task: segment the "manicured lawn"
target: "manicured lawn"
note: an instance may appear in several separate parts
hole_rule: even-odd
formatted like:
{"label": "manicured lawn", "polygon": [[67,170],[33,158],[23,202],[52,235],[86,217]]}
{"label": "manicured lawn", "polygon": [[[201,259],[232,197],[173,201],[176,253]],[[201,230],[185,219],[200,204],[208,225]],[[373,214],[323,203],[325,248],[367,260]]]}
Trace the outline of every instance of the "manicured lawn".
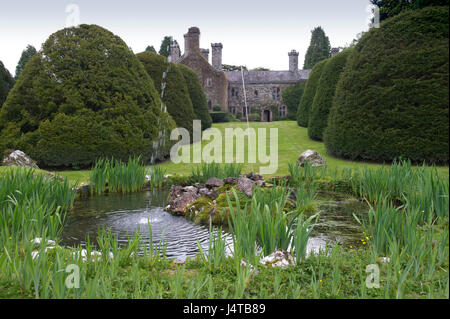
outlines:
{"label": "manicured lawn", "polygon": [[[326,154],[324,143],[311,140],[308,136],[306,128],[299,127],[295,121],[281,121],[269,123],[250,122],[250,127],[256,130],[259,128],[278,128],[278,170],[269,176],[283,176],[288,174],[288,163],[295,163],[300,154],[308,149],[316,150],[325,157],[330,169],[338,168],[340,170],[344,168],[355,168],[363,166],[376,168],[381,166],[381,164],[358,162],[339,159]],[[164,168],[167,174],[186,175],[190,175],[192,168],[200,164],[182,163],[176,164],[170,161],[158,165]],[[57,174],[67,177],[72,181],[85,182],[89,182],[89,170],[83,170],[79,171],[58,171]],[[241,122],[235,123],[226,123],[214,124],[213,127],[220,130],[223,138],[222,144],[225,151],[225,128],[241,128],[245,130],[248,124]],[[259,172],[260,166],[267,166],[267,164],[259,164],[257,159],[257,163],[253,164],[245,163],[243,172]],[[437,167],[441,174],[449,175],[449,166]],[[248,161],[247,155],[248,147],[247,142],[245,145],[245,161]],[[202,141],[202,150],[207,144],[211,141]],[[189,148],[192,154],[193,145],[187,145],[182,148]],[[0,167],[0,173],[7,168]],[[267,136],[269,136],[269,130],[267,130]],[[225,159],[223,154],[223,161]]]}

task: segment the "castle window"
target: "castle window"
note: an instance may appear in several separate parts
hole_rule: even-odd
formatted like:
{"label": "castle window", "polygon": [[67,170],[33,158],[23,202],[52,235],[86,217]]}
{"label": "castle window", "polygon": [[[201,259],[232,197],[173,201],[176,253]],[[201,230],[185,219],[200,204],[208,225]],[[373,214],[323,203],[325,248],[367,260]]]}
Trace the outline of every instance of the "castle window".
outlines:
{"label": "castle window", "polygon": [[273,100],[280,100],[281,95],[280,90],[280,88],[278,87],[273,87],[272,90],[272,96]]}
{"label": "castle window", "polygon": [[286,107],[287,106],[284,105],[280,106],[279,110],[279,114],[280,118],[285,118],[287,114],[286,115],[287,111],[286,113]]}
{"label": "castle window", "polygon": [[209,110],[212,110],[212,101],[210,100],[209,99],[208,104]]}
{"label": "castle window", "polygon": [[254,93],[254,99],[258,99],[259,98],[259,94],[258,90],[255,90]]}
{"label": "castle window", "polygon": [[207,78],[207,87],[211,87],[212,85],[212,79],[211,78]]}
{"label": "castle window", "polygon": [[239,96],[239,88],[232,88],[232,93],[231,91],[232,95],[232,98],[236,98],[236,100]]}

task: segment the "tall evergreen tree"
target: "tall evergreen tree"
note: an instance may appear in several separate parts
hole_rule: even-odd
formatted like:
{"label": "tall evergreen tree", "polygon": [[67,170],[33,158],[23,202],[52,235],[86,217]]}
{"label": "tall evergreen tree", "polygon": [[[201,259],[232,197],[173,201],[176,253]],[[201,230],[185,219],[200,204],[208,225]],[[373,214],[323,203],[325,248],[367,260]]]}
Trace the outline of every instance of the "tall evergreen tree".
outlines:
{"label": "tall evergreen tree", "polygon": [[5,68],[2,62],[0,60],[0,108],[5,101],[8,94],[10,90],[13,86],[14,84],[14,80],[11,75],[9,71]]}
{"label": "tall evergreen tree", "polygon": [[27,45],[26,49],[24,50],[23,51],[20,59],[16,67],[15,76],[16,81],[24,68],[26,64],[37,52],[37,51],[34,46],[31,45]]}
{"label": "tall evergreen tree", "polygon": [[171,36],[165,36],[161,44],[159,52],[160,55],[167,57],[170,55],[170,45],[173,44],[178,44],[177,40],[173,40],[173,37]]}
{"label": "tall evergreen tree", "polygon": [[312,31],[312,35],[310,45],[305,56],[304,69],[312,69],[315,64],[330,57],[330,53],[331,49],[329,38],[325,34],[324,30],[319,26]]}

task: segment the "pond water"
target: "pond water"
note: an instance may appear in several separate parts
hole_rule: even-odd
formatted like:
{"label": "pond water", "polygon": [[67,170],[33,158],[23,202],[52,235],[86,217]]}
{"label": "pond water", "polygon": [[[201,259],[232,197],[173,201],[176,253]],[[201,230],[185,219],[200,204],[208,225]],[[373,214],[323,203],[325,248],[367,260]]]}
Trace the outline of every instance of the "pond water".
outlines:
{"label": "pond water", "polygon": [[[134,237],[134,232],[139,231],[143,242],[149,244],[149,221],[152,229],[152,239],[154,244],[159,244],[162,239],[166,247],[166,257],[183,261],[188,257],[195,257],[199,251],[197,241],[201,243],[205,252],[208,248],[209,234],[208,227],[196,224],[181,216],[174,216],[164,211],[169,191],[154,190],[129,194],[108,194],[77,199],[73,209],[67,216],[65,226],[62,235],[62,244],[66,246],[85,246],[88,236],[91,243],[95,243],[99,229],[110,229],[112,234],[118,237],[119,245],[126,245],[130,237]],[[318,223],[308,244],[308,251],[317,251],[322,248],[328,243],[334,243],[338,242],[345,245],[356,245],[361,237],[361,230],[355,222],[352,213],[359,213],[365,209],[360,203],[332,200],[322,203]],[[228,235],[229,246],[232,250],[232,241]],[[139,250],[143,251],[144,247]]]}

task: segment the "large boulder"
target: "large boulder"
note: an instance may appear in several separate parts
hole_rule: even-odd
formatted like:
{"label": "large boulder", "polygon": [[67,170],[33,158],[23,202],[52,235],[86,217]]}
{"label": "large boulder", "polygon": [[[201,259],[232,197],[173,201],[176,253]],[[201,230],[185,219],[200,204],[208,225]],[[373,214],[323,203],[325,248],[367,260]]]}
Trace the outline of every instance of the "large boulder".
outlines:
{"label": "large boulder", "polygon": [[193,186],[189,186],[185,187],[173,185],[170,190],[168,205],[165,209],[167,211],[174,214],[182,215],[184,216],[186,212],[186,208],[193,203],[196,199],[200,197],[199,192],[197,188]]}
{"label": "large boulder", "polygon": [[19,166],[26,167],[39,168],[34,160],[33,160],[23,152],[19,150],[15,150],[8,155],[3,158],[2,163],[3,166]]}
{"label": "large boulder", "polygon": [[240,191],[244,193],[249,197],[253,196],[252,195],[253,189],[256,183],[252,180],[246,177],[242,177],[237,180],[237,187],[239,190]]}
{"label": "large boulder", "polygon": [[295,261],[292,255],[288,252],[284,250],[280,249],[275,251],[269,255],[265,257],[260,260],[260,264],[264,265],[267,267],[276,267],[287,268],[291,266],[295,265]]}
{"label": "large boulder", "polygon": [[297,162],[303,167],[306,163],[310,164],[312,167],[316,167],[325,166],[326,162],[324,158],[316,151],[312,150],[307,150],[300,155]]}

